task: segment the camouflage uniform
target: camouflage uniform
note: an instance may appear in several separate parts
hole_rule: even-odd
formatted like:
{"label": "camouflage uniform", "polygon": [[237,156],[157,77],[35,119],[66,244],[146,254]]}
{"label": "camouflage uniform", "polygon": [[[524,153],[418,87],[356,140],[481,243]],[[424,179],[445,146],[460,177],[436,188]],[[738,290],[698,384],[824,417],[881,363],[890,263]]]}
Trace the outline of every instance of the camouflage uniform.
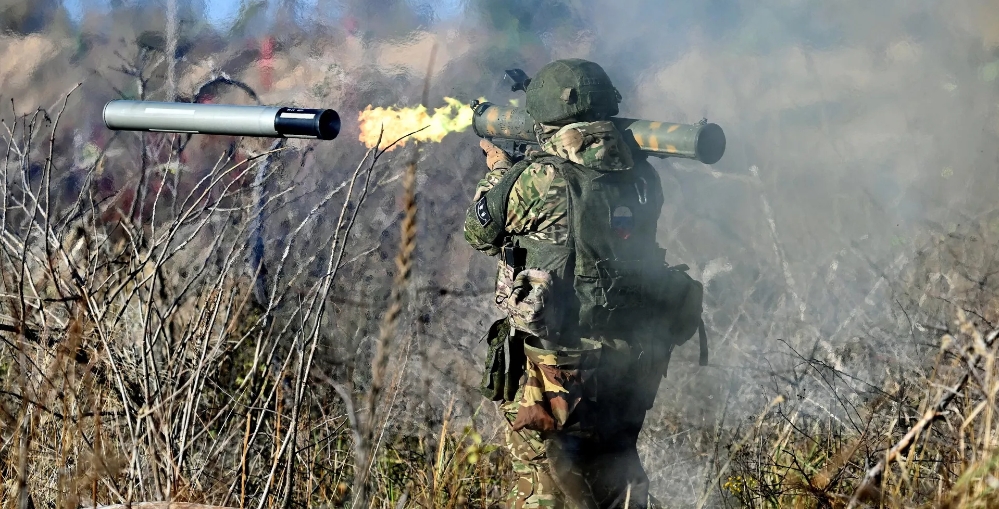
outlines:
{"label": "camouflage uniform", "polygon": [[[540,240],[564,241],[564,234],[567,229],[565,182],[550,166],[532,164],[525,169],[511,190],[505,228],[508,232],[534,236]],[[505,433],[506,444],[512,458],[513,468],[518,477],[508,497],[511,509],[558,508],[566,507],[564,498],[549,472],[544,440],[538,431],[522,429],[514,430],[524,390],[523,384],[517,392],[514,400],[502,402],[499,407],[509,425]],[[495,186],[511,166],[510,160],[489,161],[490,169],[478,184],[472,202],[477,202],[484,194]],[[465,238],[473,248],[491,255],[498,254],[499,248],[491,243],[492,239],[478,238],[474,230],[464,228]]]}
{"label": "camouflage uniform", "polygon": [[[579,357],[554,359],[527,349],[526,374],[514,400],[499,405],[510,426],[507,431],[507,441],[519,479],[511,496],[511,508],[560,507],[598,508],[623,507],[626,498],[630,508],[654,507],[648,494],[648,482],[636,449],[638,433],[665,369],[641,364],[628,345],[616,344],[602,366],[610,366],[615,376],[601,378],[600,392],[615,395],[592,405],[587,382],[599,360]],[[507,233],[554,244],[565,244],[569,225],[567,183],[553,165],[531,161],[510,189],[504,228]],[[630,169],[636,164],[626,143],[610,121],[600,121],[538,126],[543,152],[584,166],[621,170]],[[469,212],[464,231],[466,240],[473,248],[494,256],[501,248],[474,226],[475,206]],[[478,184],[473,203],[498,184],[512,165],[507,161],[491,156],[491,169]],[[594,426],[579,426],[583,422],[594,422]]]}
{"label": "camouflage uniform", "polygon": [[557,508],[565,507],[565,501],[548,471],[544,441],[540,436],[539,432],[523,430],[513,431],[512,426],[516,419],[519,407],[519,401],[501,403],[500,409],[510,426],[505,433],[506,444],[512,458],[513,468],[517,476],[517,480],[508,496],[511,509],[538,508],[546,507]]}

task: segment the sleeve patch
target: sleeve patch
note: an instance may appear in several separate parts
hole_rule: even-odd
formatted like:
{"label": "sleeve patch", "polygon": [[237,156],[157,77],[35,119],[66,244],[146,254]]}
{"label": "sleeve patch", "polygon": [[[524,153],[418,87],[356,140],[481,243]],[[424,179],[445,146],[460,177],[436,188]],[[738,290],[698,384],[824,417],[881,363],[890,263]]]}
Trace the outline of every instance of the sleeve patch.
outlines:
{"label": "sleeve patch", "polygon": [[482,196],[475,204],[475,210],[476,216],[481,226],[485,227],[492,222],[492,219],[487,206],[486,196]]}

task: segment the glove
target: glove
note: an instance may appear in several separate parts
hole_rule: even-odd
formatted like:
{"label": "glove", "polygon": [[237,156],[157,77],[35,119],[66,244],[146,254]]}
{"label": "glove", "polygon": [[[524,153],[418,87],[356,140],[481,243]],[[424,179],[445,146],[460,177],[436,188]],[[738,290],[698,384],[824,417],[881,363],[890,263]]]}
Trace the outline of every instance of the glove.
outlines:
{"label": "glove", "polygon": [[512,166],[512,161],[508,154],[488,140],[482,139],[480,142],[480,147],[483,151],[486,157],[486,164],[490,171],[497,171],[504,172]]}

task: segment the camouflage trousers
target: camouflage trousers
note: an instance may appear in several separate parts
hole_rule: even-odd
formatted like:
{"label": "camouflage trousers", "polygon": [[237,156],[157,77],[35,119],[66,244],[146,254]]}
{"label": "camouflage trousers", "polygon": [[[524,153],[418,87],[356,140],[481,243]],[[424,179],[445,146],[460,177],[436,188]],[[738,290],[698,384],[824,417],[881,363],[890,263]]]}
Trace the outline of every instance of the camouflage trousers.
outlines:
{"label": "camouflage trousers", "polygon": [[528,430],[513,431],[512,426],[516,419],[519,406],[519,401],[501,403],[500,408],[507,422],[506,435],[506,445],[512,457],[513,468],[517,478],[507,499],[508,509],[563,508],[568,507],[555,481],[550,475],[544,441],[539,432]]}
{"label": "camouflage trousers", "polygon": [[611,382],[608,387],[616,397],[605,397],[602,404],[593,409],[613,418],[599,420],[603,423],[596,434],[581,435],[573,432],[541,432],[524,429],[513,432],[513,424],[516,420],[522,388],[515,401],[501,404],[500,409],[509,425],[506,431],[506,442],[513,459],[513,466],[518,478],[508,497],[508,509],[546,508],[585,509],[656,509],[662,506],[649,494],[649,482],[637,450],[638,433],[643,423],[646,409],[644,404],[635,405],[634,390],[634,379],[627,390]]}

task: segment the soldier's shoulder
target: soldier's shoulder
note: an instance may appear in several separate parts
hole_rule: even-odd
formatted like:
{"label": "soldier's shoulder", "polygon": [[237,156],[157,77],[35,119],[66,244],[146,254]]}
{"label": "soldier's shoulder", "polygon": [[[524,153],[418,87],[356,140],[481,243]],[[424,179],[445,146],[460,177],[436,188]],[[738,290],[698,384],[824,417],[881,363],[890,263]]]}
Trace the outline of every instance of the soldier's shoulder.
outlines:
{"label": "soldier's shoulder", "polygon": [[528,165],[512,187],[510,195],[508,209],[513,217],[527,217],[537,214],[529,213],[530,209],[537,212],[537,207],[550,207],[563,201],[566,188],[566,182],[551,165],[536,163]]}
{"label": "soldier's shoulder", "polygon": [[535,188],[548,189],[555,183],[561,182],[562,180],[555,166],[551,162],[535,161],[527,165],[519,177],[514,185],[517,188]]}
{"label": "soldier's shoulder", "polygon": [[543,159],[531,160],[525,168],[523,174],[536,175],[555,175],[557,172],[554,161]]}

